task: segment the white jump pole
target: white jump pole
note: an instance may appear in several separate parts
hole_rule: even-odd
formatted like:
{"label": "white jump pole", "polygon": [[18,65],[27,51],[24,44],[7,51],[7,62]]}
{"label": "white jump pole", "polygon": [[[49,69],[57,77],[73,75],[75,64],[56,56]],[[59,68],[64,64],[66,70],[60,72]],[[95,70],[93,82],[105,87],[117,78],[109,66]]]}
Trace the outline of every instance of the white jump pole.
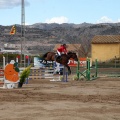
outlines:
{"label": "white jump pole", "polygon": [[5,69],[5,57],[3,55],[3,69]]}

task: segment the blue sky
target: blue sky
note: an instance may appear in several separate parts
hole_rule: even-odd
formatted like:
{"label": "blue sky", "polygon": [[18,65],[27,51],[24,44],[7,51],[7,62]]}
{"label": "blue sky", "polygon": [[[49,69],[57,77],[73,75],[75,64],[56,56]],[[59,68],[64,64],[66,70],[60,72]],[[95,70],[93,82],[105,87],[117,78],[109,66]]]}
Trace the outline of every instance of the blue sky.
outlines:
{"label": "blue sky", "polygon": [[[83,22],[96,24],[97,23],[113,23],[120,22],[120,12],[119,14],[120,8],[120,0],[25,0],[25,23],[26,25],[30,25],[36,23],[60,23],[58,24],[65,23],[72,23],[79,24],[83,23]],[[6,25],[21,24],[21,0],[0,0],[0,25]]]}

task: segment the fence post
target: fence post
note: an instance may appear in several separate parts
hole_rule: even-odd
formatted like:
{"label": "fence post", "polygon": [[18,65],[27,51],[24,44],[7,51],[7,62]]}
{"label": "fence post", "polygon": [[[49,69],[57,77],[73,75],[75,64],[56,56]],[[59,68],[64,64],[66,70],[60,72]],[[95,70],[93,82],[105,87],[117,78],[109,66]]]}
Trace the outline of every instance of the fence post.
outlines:
{"label": "fence post", "polygon": [[80,78],[80,70],[79,72],[80,68],[80,63],[78,59],[77,71],[77,76],[79,80]]}
{"label": "fence post", "polygon": [[95,77],[97,77],[98,69],[98,62],[96,58],[95,62],[95,66],[96,72],[95,70],[96,74],[95,72]]}
{"label": "fence post", "polygon": [[86,76],[89,81],[90,79],[90,59],[87,59],[87,67]]}

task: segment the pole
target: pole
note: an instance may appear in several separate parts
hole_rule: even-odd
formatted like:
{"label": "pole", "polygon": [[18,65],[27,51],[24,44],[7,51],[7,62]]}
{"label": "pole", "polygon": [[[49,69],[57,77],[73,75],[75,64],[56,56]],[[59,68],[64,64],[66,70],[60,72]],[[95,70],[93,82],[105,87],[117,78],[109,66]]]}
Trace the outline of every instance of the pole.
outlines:
{"label": "pole", "polygon": [[119,41],[119,57],[118,62],[119,60],[119,66],[120,64],[120,38]]}
{"label": "pole", "polygon": [[[24,50],[25,48],[25,13],[24,0],[21,0],[21,62],[20,62],[22,66],[22,60],[23,62],[22,58],[22,54],[24,54],[23,51],[23,40],[24,42]],[[25,54],[24,56],[24,68],[25,66]]]}
{"label": "pole", "polygon": [[95,76],[97,79],[98,67],[98,63],[97,58],[95,62],[95,67],[96,71]]}
{"label": "pole", "polygon": [[80,68],[80,63],[78,59],[77,71],[77,76],[79,80],[80,78],[80,72],[79,74],[80,70],[79,72]]}
{"label": "pole", "polygon": [[5,57],[3,55],[3,69],[5,69]]}
{"label": "pole", "polygon": [[87,59],[87,67],[86,76],[89,81],[90,79],[90,59]]}

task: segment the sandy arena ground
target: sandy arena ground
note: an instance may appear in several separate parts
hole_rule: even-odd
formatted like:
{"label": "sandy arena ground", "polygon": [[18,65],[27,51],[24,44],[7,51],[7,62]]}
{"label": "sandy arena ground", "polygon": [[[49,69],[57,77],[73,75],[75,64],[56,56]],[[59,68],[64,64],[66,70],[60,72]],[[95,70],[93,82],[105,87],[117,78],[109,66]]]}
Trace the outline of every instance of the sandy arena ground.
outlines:
{"label": "sandy arena ground", "polygon": [[120,78],[98,78],[97,80],[89,81],[76,81],[70,80],[67,82],[51,82],[50,79],[32,80],[29,81],[29,84],[24,84],[22,88],[20,89],[17,88],[13,89],[0,89],[0,120],[120,120]]}

